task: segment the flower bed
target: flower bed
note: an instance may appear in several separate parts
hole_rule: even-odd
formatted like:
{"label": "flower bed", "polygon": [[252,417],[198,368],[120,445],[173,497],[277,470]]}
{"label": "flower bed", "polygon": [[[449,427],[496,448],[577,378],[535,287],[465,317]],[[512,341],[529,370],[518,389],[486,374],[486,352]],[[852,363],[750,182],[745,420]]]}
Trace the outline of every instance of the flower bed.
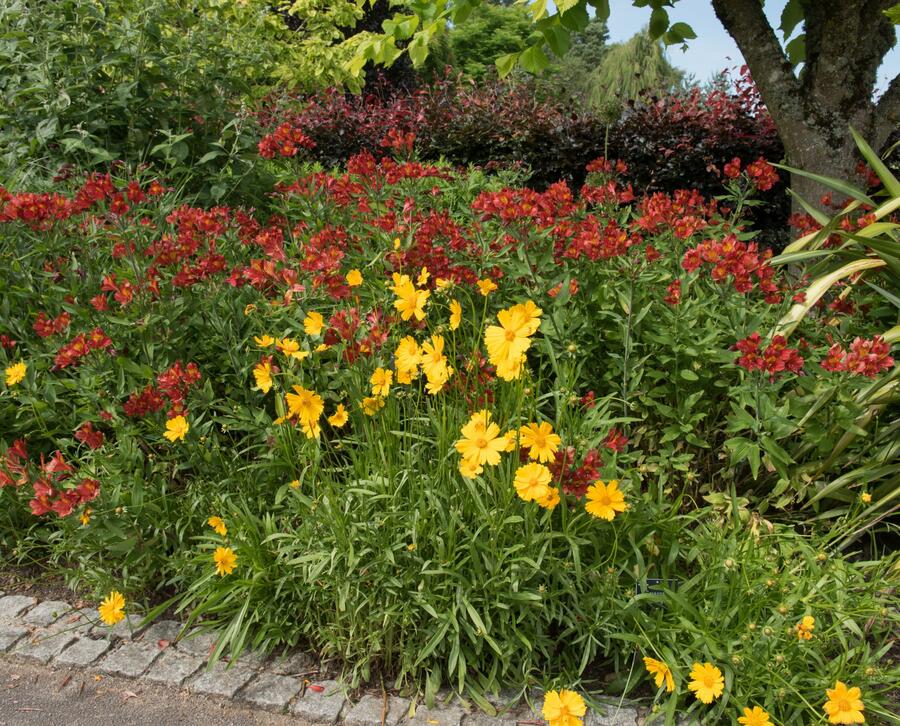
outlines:
{"label": "flower bed", "polygon": [[[776,179],[766,162],[731,164],[727,199],[717,201],[688,190],[636,198],[614,161],[595,160],[583,189],[553,184],[544,193],[521,188],[510,173],[491,178],[415,161],[405,136],[394,137],[397,158],[352,157],[343,173],[294,175],[281,164],[309,139],[287,127],[260,146],[283,179],[270,214],[243,208],[196,208],[159,181],[94,175],[77,189],[48,194],[3,191],[0,329],[3,361],[0,544],[20,559],[46,558],[65,567],[70,582],[106,595],[111,620],[156,587],[175,591],[178,606],[222,632],[231,651],[303,642],[343,661],[356,681],[383,678],[420,687],[429,699],[446,684],[489,709],[484,694],[505,684],[593,685],[604,671],[614,674],[606,688],[645,689],[661,710],[730,721],[759,706],[781,724],[819,718],[826,703],[856,703],[860,687],[867,714],[886,714],[885,693],[897,669],[884,661],[897,617],[889,602],[897,556],[847,558],[848,536],[880,516],[894,486],[890,466],[877,467],[819,499],[821,458],[864,411],[856,392],[891,374],[894,363],[881,333],[890,314],[866,290],[849,287],[789,334],[769,335],[788,308],[804,296],[803,283],[778,273],[741,219],[754,194]],[[877,452],[890,432],[877,431],[844,447],[832,465],[843,473]],[[810,498],[828,502],[827,528],[796,523]],[[579,705],[560,694],[551,722]]]}

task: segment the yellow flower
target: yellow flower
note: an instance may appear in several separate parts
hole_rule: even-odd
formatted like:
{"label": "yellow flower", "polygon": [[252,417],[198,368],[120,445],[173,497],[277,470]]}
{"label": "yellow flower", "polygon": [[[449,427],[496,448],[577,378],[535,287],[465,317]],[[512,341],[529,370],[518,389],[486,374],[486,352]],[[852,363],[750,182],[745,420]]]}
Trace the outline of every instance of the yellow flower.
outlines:
{"label": "yellow flower", "polygon": [[542,714],[549,726],[582,726],[582,718],[586,712],[586,706],[580,695],[573,691],[563,689],[559,691],[550,691],[545,694],[542,710]]}
{"label": "yellow flower", "polygon": [[255,336],[254,341],[259,347],[264,348],[270,347],[272,345],[276,342],[275,338],[267,334],[262,336]]}
{"label": "yellow flower", "polygon": [[644,657],[643,661],[648,672],[653,675],[656,686],[659,688],[665,683],[667,692],[672,693],[675,687],[672,673],[668,666],[663,662],[649,657]]}
{"label": "yellow flower", "polygon": [[448,289],[454,285],[452,279],[438,277],[435,280],[435,287],[439,290],[444,291]]}
{"label": "yellow flower", "polygon": [[738,723],[744,726],[774,726],[770,719],[769,715],[765,710],[758,706],[752,708],[746,707],[742,710],[744,715],[738,718]]}
{"label": "yellow flower", "polygon": [[866,504],[870,503],[872,500],[872,496],[871,494],[867,492],[863,492],[860,496],[861,501]]}
{"label": "yellow flower", "polygon": [[401,241],[399,237],[393,240],[393,246],[394,250],[399,250],[401,246]]}
{"label": "yellow flower", "polygon": [[361,272],[357,269],[351,269],[346,276],[346,281],[350,287],[354,287],[362,285],[363,279]]}
{"label": "yellow flower", "polygon": [[348,413],[343,404],[338,404],[333,415],[329,416],[327,420],[330,425],[336,428],[342,428],[347,422],[349,417]]}
{"label": "yellow flower", "polygon": [[588,501],[585,508],[588,513],[611,522],[618,512],[623,512],[627,507],[624,500],[624,496],[618,488],[618,480],[611,480],[607,486],[602,480],[598,480],[589,487],[586,494]]}
{"label": "yellow flower", "polygon": [[480,466],[485,464],[496,465],[500,463],[500,454],[506,449],[506,439],[500,435],[500,427],[495,423],[491,422],[491,413],[486,410],[480,410],[471,416],[468,422],[462,427],[461,432],[462,437],[455,443],[455,447],[462,457]]}
{"label": "yellow flower", "polygon": [[457,300],[452,300],[449,305],[451,314],[449,321],[449,326],[452,331],[458,329],[461,323],[462,315],[462,309],[460,304]]}
{"label": "yellow flower", "polygon": [[518,496],[525,501],[538,501],[547,498],[550,494],[550,486],[552,479],[551,471],[542,464],[532,462],[519,467],[515,473],[514,485]]}
{"label": "yellow flower", "polygon": [[384,398],[376,396],[362,398],[361,407],[364,413],[369,416],[374,416],[385,404]]}
{"label": "yellow flower", "polygon": [[476,281],[477,288],[479,288],[479,292],[484,296],[488,296],[492,292],[498,289],[497,285],[491,280],[487,278]]}
{"label": "yellow flower", "polygon": [[487,327],[484,338],[490,361],[497,369],[498,376],[505,380],[512,380],[519,377],[526,353],[531,344],[531,337],[539,328],[541,311],[532,301],[500,311],[497,316],[499,326],[492,325]]}
{"label": "yellow flower", "polygon": [[549,487],[547,495],[541,498],[535,500],[538,505],[545,509],[550,510],[554,509],[559,504],[560,500],[559,489],[556,487]]}
{"label": "yellow flower", "polygon": [[125,600],[123,595],[117,591],[112,591],[101,603],[98,609],[101,620],[106,624],[110,626],[114,625],[125,618],[124,610],[125,604]]}
{"label": "yellow flower", "polygon": [[236,566],[237,560],[237,556],[231,548],[221,547],[216,548],[213,557],[217,572],[221,576],[232,573]]}
{"label": "yellow flower", "polygon": [[80,516],[80,521],[83,526],[87,526],[90,522],[93,511],[90,507],[86,507]]}
{"label": "yellow flower", "polygon": [[517,444],[518,439],[518,435],[516,430],[510,430],[505,433],[506,445],[505,452],[511,452],[515,451]]}
{"label": "yellow flower", "polygon": [[835,688],[825,690],[828,701],[823,705],[830,724],[850,724],[865,723],[864,711],[865,707],[861,697],[861,690],[857,687],[848,688],[842,681],[836,681]]}
{"label": "yellow flower", "polygon": [[215,532],[219,535],[223,537],[227,535],[227,528],[223,519],[217,516],[211,516],[207,521],[208,525],[213,528]]}
{"label": "yellow flower", "polygon": [[254,312],[256,308],[255,304],[250,303],[246,305],[243,312],[245,316],[249,316],[252,312]]}
{"label": "yellow flower", "polygon": [[167,439],[173,443],[177,440],[183,440],[189,429],[189,425],[184,416],[179,415],[166,421],[166,430],[163,435]]}
{"label": "yellow flower", "polygon": [[394,307],[401,313],[402,320],[407,321],[414,317],[418,320],[423,320],[425,316],[424,308],[431,293],[427,290],[417,290],[408,276],[394,273],[394,285],[390,288],[398,298],[394,303]]}
{"label": "yellow flower", "polygon": [[813,636],[813,632],[815,627],[815,617],[808,615],[802,618],[801,622],[796,625],[796,631],[798,640],[811,640]]}
{"label": "yellow flower", "polygon": [[372,387],[372,395],[386,397],[389,393],[393,377],[392,371],[380,367],[375,370],[370,379]]}
{"label": "yellow flower", "polygon": [[27,365],[21,361],[5,368],[6,381],[6,385],[11,387],[21,382],[25,377],[27,369]]}
{"label": "yellow flower", "polygon": [[688,685],[688,689],[695,692],[696,698],[707,705],[721,695],[724,689],[724,679],[719,668],[708,662],[702,664],[695,662],[690,673],[691,680]]}
{"label": "yellow flower", "polygon": [[286,338],[282,339],[276,339],[276,346],[280,352],[288,356],[301,360],[309,356],[309,352],[300,350],[300,346],[299,342],[291,338]]}
{"label": "yellow flower", "polygon": [[324,343],[320,343],[314,350],[318,353],[319,352],[323,352],[329,350],[330,346],[329,345]]}
{"label": "yellow flower", "polygon": [[561,441],[560,437],[554,433],[551,425],[547,422],[528,424],[520,428],[521,446],[529,449],[529,458],[542,462],[552,461]]}
{"label": "yellow flower", "polygon": [[464,478],[472,479],[479,475],[483,472],[483,467],[477,463],[477,460],[461,459],[458,467],[461,474]]}
{"label": "yellow flower", "polygon": [[271,363],[264,361],[257,364],[253,370],[253,375],[258,389],[265,394],[269,392],[273,384]]}
{"label": "yellow flower", "polygon": [[416,285],[420,287],[424,287],[428,282],[430,275],[426,267],[423,266],[421,271],[416,281]]}
{"label": "yellow flower", "polygon": [[452,369],[448,366],[446,357],[443,353],[444,343],[443,337],[438,335],[432,335],[430,341],[423,344],[421,350],[421,367],[427,378],[426,391],[433,396],[439,393],[452,374]]}
{"label": "yellow flower", "polygon": [[319,336],[324,325],[324,318],[319,312],[310,312],[304,319],[303,324],[306,334],[312,336]]}
{"label": "yellow flower", "polygon": [[300,487],[300,479],[296,479],[289,482],[289,486],[294,489],[299,489]]}
{"label": "yellow flower", "polygon": [[324,410],[324,401],[318,394],[295,384],[293,388],[295,393],[287,393],[285,398],[288,409],[288,418],[297,418],[304,432],[308,438],[316,438],[319,434],[319,426],[318,421]]}
{"label": "yellow flower", "polygon": [[412,336],[405,336],[399,343],[394,353],[395,365],[397,372],[397,380],[398,384],[408,384],[418,376],[418,368],[421,361],[422,354],[417,342]]}

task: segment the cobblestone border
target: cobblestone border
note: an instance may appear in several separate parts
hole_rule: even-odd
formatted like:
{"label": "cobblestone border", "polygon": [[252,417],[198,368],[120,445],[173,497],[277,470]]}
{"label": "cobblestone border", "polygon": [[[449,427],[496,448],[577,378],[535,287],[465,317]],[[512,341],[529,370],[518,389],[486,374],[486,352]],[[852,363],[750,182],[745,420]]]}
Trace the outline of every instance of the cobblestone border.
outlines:
{"label": "cobblestone border", "polygon": [[[455,701],[430,709],[407,698],[366,694],[354,702],[348,698],[342,684],[321,675],[314,657],[300,651],[281,658],[248,653],[232,664],[220,661],[209,667],[208,658],[216,644],[213,633],[189,633],[180,639],[182,623],[162,619],[142,628],[137,620],[127,618],[111,628],[101,624],[96,609],[76,609],[68,603],[0,592],[0,657],[80,669],[159,684],[173,688],[239,701],[257,708],[293,715],[312,724],[340,724],[351,726],[543,726],[542,717],[523,702],[511,703],[510,698],[492,701],[501,713],[493,718],[478,711],[468,711]],[[644,726],[647,709],[611,704],[604,714],[589,710],[584,726]],[[533,701],[540,702],[539,692]]]}

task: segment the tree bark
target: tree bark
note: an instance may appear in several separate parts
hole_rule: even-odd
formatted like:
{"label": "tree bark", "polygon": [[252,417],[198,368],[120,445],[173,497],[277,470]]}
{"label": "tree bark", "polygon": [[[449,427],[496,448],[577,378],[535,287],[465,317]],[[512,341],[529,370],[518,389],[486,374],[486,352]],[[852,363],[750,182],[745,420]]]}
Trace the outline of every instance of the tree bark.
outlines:
{"label": "tree bark", "polygon": [[[799,74],[795,74],[773,29],[764,14],[760,0],[712,0],[718,18],[737,44],[784,143],[788,164],[812,172],[851,181],[856,179],[856,148],[849,131],[852,125],[877,151],[896,127],[900,102],[900,81],[895,76],[888,90],[877,104],[873,98],[877,69],[895,39],[894,27],[881,12],[896,0],[803,0],[806,37],[806,60]],[[791,181],[792,189],[816,206],[827,188],[795,174]]]}

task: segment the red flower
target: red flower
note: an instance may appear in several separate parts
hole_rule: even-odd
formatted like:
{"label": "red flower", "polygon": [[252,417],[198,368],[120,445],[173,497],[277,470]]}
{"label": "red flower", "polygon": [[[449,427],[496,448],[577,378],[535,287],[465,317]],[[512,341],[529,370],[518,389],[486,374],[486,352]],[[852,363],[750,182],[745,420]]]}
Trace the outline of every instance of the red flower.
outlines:
{"label": "red flower", "polygon": [[74,435],[75,439],[86,445],[91,449],[98,449],[104,444],[104,433],[93,428],[93,422],[86,422],[76,430]]}
{"label": "red flower", "polygon": [[679,304],[681,300],[681,279],[676,279],[667,286],[667,294],[664,298],[665,303],[671,306],[675,306]]}
{"label": "red flower", "polygon": [[604,447],[618,453],[623,451],[627,445],[629,440],[624,434],[616,429],[611,429],[603,443]]}
{"label": "red flower", "polygon": [[737,342],[733,349],[743,353],[736,362],[740,366],[750,371],[758,370],[767,372],[773,381],[777,373],[788,371],[795,373],[801,373],[804,362],[797,349],[787,347],[785,336],[778,335],[774,336],[771,343],[760,353],[761,339],[758,333],[754,333],[747,337]]}

